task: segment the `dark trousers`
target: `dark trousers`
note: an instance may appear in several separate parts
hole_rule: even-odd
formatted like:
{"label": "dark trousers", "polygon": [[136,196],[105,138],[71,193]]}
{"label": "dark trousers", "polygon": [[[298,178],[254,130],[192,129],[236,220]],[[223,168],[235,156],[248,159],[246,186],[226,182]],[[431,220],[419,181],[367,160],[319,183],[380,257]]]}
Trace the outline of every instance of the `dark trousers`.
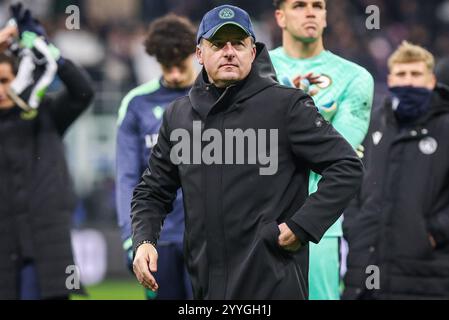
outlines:
{"label": "dark trousers", "polygon": [[20,291],[20,300],[40,300],[41,296],[40,295],[40,290],[38,282],[37,274],[35,266],[32,262],[27,262],[21,267],[19,285]]}
{"label": "dark trousers", "polygon": [[155,296],[151,291],[147,290],[146,291],[147,298],[161,300],[190,300],[193,298],[192,289],[189,276],[184,263],[183,247],[182,243],[160,243],[157,248],[158,254],[158,270],[155,274],[155,278],[159,285],[159,290]]}
{"label": "dark trousers", "polygon": [[[20,295],[19,300],[42,300],[41,291],[39,285],[38,277],[37,272],[35,265],[32,261],[24,262],[21,268],[19,281]],[[47,298],[44,300],[66,300],[70,297],[66,296]]]}

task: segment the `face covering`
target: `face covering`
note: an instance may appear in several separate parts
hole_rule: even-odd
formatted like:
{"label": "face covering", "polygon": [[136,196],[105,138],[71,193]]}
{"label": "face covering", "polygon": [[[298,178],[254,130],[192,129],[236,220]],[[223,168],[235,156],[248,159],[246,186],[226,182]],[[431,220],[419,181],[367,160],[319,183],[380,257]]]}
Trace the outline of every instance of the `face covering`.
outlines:
{"label": "face covering", "polygon": [[400,124],[407,124],[413,122],[426,113],[430,110],[430,104],[432,95],[432,91],[426,88],[406,86],[402,87],[393,87],[389,89],[392,96],[392,107],[397,119]]}

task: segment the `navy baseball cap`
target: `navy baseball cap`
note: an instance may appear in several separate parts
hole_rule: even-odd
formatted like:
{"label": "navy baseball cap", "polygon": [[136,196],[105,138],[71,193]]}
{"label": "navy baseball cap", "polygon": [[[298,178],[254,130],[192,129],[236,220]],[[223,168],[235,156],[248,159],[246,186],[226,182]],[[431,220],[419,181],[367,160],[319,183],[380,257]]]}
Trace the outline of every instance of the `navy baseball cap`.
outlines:
{"label": "navy baseball cap", "polygon": [[240,8],[235,6],[229,5],[223,5],[213,9],[205,14],[201,22],[197,35],[197,44],[199,44],[202,38],[208,39],[212,38],[221,27],[231,24],[240,27],[247,35],[252,37],[255,41],[255,36],[251,20],[247,12]]}

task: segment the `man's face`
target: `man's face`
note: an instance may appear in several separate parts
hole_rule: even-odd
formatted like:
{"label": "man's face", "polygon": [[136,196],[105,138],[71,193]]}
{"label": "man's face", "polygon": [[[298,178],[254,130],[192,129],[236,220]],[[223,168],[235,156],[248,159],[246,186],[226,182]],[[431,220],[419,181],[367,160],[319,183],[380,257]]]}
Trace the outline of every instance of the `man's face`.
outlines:
{"label": "man's face", "polygon": [[209,77],[209,81],[219,87],[226,87],[238,81],[245,79],[251,71],[252,65],[256,55],[256,49],[253,45],[252,39],[238,26],[230,25],[226,25],[217,32],[212,39],[207,40],[203,39],[200,46],[197,49],[197,57],[200,64],[204,66]]}
{"label": "man's face", "polygon": [[191,85],[195,78],[194,55],[193,53],[192,55],[182,61],[179,65],[171,66],[167,67],[162,65],[163,78],[167,87],[176,89],[179,88],[185,88],[191,86]]}
{"label": "man's face", "polygon": [[303,42],[311,43],[316,41],[321,38],[327,25],[326,16],[327,18],[326,4],[325,0],[286,0],[282,5],[280,9],[275,12],[276,19],[279,26],[297,40]]}
{"label": "man's face", "polygon": [[10,99],[7,93],[9,89],[11,84],[15,78],[12,67],[9,63],[0,63],[0,109],[8,109],[14,106],[14,102]]}
{"label": "man's face", "polygon": [[434,89],[436,85],[436,78],[434,74],[427,66],[425,62],[421,61],[422,62],[402,63],[397,63],[393,65],[390,71],[388,78],[388,83],[389,87],[395,87],[410,86],[415,87],[426,88],[430,90]]}

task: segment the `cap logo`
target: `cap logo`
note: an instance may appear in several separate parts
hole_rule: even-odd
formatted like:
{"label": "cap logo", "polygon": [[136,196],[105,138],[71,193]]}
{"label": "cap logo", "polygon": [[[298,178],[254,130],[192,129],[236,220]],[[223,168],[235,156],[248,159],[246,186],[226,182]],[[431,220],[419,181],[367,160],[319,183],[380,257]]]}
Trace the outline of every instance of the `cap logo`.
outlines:
{"label": "cap logo", "polygon": [[235,14],[233,10],[229,8],[223,8],[219,13],[219,17],[222,19],[230,19],[234,18]]}

